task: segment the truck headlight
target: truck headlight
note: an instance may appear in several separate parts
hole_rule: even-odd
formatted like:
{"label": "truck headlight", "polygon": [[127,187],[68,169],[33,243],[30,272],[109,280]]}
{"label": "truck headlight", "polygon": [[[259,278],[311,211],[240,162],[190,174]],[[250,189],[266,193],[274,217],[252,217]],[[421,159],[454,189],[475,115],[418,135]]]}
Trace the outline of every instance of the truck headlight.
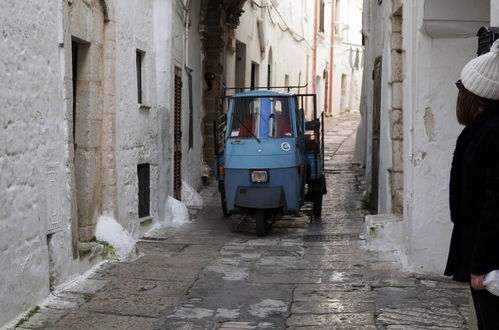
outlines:
{"label": "truck headlight", "polygon": [[254,183],[267,183],[268,181],[268,171],[266,170],[254,170],[250,171],[251,182]]}

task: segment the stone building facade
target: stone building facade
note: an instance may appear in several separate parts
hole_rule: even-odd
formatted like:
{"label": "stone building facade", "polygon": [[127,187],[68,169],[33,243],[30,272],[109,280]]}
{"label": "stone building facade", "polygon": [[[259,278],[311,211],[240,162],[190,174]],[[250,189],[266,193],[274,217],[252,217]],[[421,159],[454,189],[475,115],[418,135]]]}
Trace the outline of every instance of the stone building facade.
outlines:
{"label": "stone building facade", "polygon": [[335,4],[334,15],[334,43],[334,76],[332,94],[333,103],[329,113],[336,115],[351,111],[359,111],[360,105],[360,98],[362,86],[363,60],[364,49],[362,37],[362,16],[363,4],[361,0],[337,0],[330,2]]}
{"label": "stone building facade", "polygon": [[450,237],[451,227],[448,203],[448,187],[450,166],[456,138],[462,129],[457,122],[455,114],[457,91],[454,84],[459,78],[462,67],[476,55],[478,43],[476,35],[480,27],[497,24],[493,18],[497,11],[491,10],[497,1],[441,0],[409,1],[393,0],[389,1],[365,0],[364,23],[363,31],[366,45],[364,81],[362,96],[363,123],[360,130],[358,145],[359,159],[365,160],[368,188],[365,201],[379,214],[368,217],[371,246],[375,248],[394,250],[408,269],[419,272],[442,273],[446,261]]}
{"label": "stone building facade", "polygon": [[190,0],[49,0],[29,5],[15,0],[8,0],[0,14],[3,23],[0,63],[4,79],[0,79],[0,115],[3,124],[0,133],[0,201],[0,264],[4,265],[0,271],[0,325],[6,324],[24,311],[40,303],[52,290],[76,277],[100,260],[101,244],[94,239],[99,218],[105,216],[115,220],[134,237],[139,237],[154,224],[167,218],[166,200],[170,196],[180,199],[183,181],[197,189],[201,186],[204,163],[211,167],[213,156],[212,121],[221,112],[215,101],[223,92],[222,85],[304,85],[300,92],[318,92],[320,112],[330,106],[332,73],[331,39],[333,6],[331,1],[257,0],[194,1]]}
{"label": "stone building facade", "polygon": [[[0,193],[2,203],[0,221],[0,261],[3,266],[0,275],[0,326],[42,301],[54,288],[70,280],[100,260],[101,245],[94,241],[96,225],[101,216],[110,216],[135,237],[139,236],[155,222],[164,217],[164,203],[167,196],[173,194],[172,144],[174,64],[181,69],[182,80],[188,81],[186,65],[192,65],[193,87],[194,132],[190,148],[187,133],[185,145],[190,154],[183,159],[186,174],[182,179],[195,187],[201,183],[202,146],[200,104],[201,53],[198,33],[199,9],[195,13],[194,28],[189,30],[186,4],[179,1],[50,0],[32,6],[11,0],[0,15],[3,23],[1,64],[6,77],[0,85],[2,126],[0,160],[1,164]],[[181,85],[180,107],[189,119],[188,83]],[[195,50],[188,53],[191,59],[187,62],[187,39]],[[200,7],[197,2],[190,2],[191,7]],[[178,17],[174,24],[171,17]]]}
{"label": "stone building facade", "polygon": [[[233,33],[229,33],[225,56],[225,84],[230,87],[265,87],[302,86],[291,91],[297,93],[316,93],[319,114],[327,110],[331,102],[331,78],[332,74],[331,55],[331,33],[332,1],[296,1],[286,0],[274,1],[247,1],[242,8],[243,12],[240,18],[240,23]],[[227,91],[229,95],[241,89]],[[307,110],[311,112],[311,105]]]}

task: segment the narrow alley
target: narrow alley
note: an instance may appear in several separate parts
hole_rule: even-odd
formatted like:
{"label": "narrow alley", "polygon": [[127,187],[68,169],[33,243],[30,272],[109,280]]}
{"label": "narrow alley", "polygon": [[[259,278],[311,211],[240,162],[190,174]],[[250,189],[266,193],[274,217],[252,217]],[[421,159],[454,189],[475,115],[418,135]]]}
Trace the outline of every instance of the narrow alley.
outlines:
{"label": "narrow alley", "polygon": [[267,236],[260,239],[254,235],[254,221],[249,217],[223,217],[216,188],[213,183],[201,192],[208,205],[189,223],[179,228],[165,228],[140,239],[138,243],[139,257],[130,262],[106,262],[84,280],[67,287],[52,298],[30,319],[19,325],[19,329],[312,329],[466,329],[469,310],[467,287],[438,276],[422,276],[400,272],[400,266],[393,255],[370,252],[366,249],[364,217],[366,211],[362,209],[364,173],[351,162],[359,116],[351,114],[327,119],[326,144],[326,167],[328,190],[324,202],[322,219],[310,222],[310,208],[297,215],[286,215],[277,220]]}

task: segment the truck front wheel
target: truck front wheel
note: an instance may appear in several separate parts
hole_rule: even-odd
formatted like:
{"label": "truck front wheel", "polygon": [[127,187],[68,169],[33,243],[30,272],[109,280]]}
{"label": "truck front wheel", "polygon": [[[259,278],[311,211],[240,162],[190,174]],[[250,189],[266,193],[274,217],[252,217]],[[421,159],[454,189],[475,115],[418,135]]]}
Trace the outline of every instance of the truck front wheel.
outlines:
{"label": "truck front wheel", "polygon": [[267,232],[266,219],[264,210],[260,209],[256,211],[255,219],[256,217],[256,232],[257,236],[261,237],[266,236]]}

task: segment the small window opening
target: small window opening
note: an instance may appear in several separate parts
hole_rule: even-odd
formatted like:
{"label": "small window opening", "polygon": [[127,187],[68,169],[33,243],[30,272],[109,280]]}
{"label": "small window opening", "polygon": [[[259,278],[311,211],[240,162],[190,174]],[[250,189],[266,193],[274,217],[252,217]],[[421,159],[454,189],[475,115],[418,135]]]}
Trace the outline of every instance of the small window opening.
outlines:
{"label": "small window opening", "polygon": [[140,164],[137,166],[138,178],[138,214],[139,218],[147,217],[150,216],[150,164]]}
{"label": "small window opening", "polygon": [[325,4],[324,0],[320,0],[319,15],[319,32],[325,33]]}
{"label": "small window opening", "polygon": [[194,139],[194,119],[193,88],[193,84],[192,69],[189,68],[185,71],[187,71],[188,78],[188,82],[189,104],[189,130],[188,141],[189,149],[193,149]]}
{"label": "small window opening", "polygon": [[253,90],[259,85],[258,77],[259,79],[259,66],[258,64],[253,62],[251,66],[251,83],[250,87],[252,91]]}
{"label": "small window opening", "polygon": [[268,64],[267,69],[267,89],[269,89],[270,90],[272,82],[271,81],[272,69],[272,65],[270,64]]}
{"label": "small window opening", "polygon": [[136,53],[136,62],[137,78],[137,82],[138,104],[143,104],[143,72],[142,74],[143,68],[143,64],[144,52],[137,50]]}

